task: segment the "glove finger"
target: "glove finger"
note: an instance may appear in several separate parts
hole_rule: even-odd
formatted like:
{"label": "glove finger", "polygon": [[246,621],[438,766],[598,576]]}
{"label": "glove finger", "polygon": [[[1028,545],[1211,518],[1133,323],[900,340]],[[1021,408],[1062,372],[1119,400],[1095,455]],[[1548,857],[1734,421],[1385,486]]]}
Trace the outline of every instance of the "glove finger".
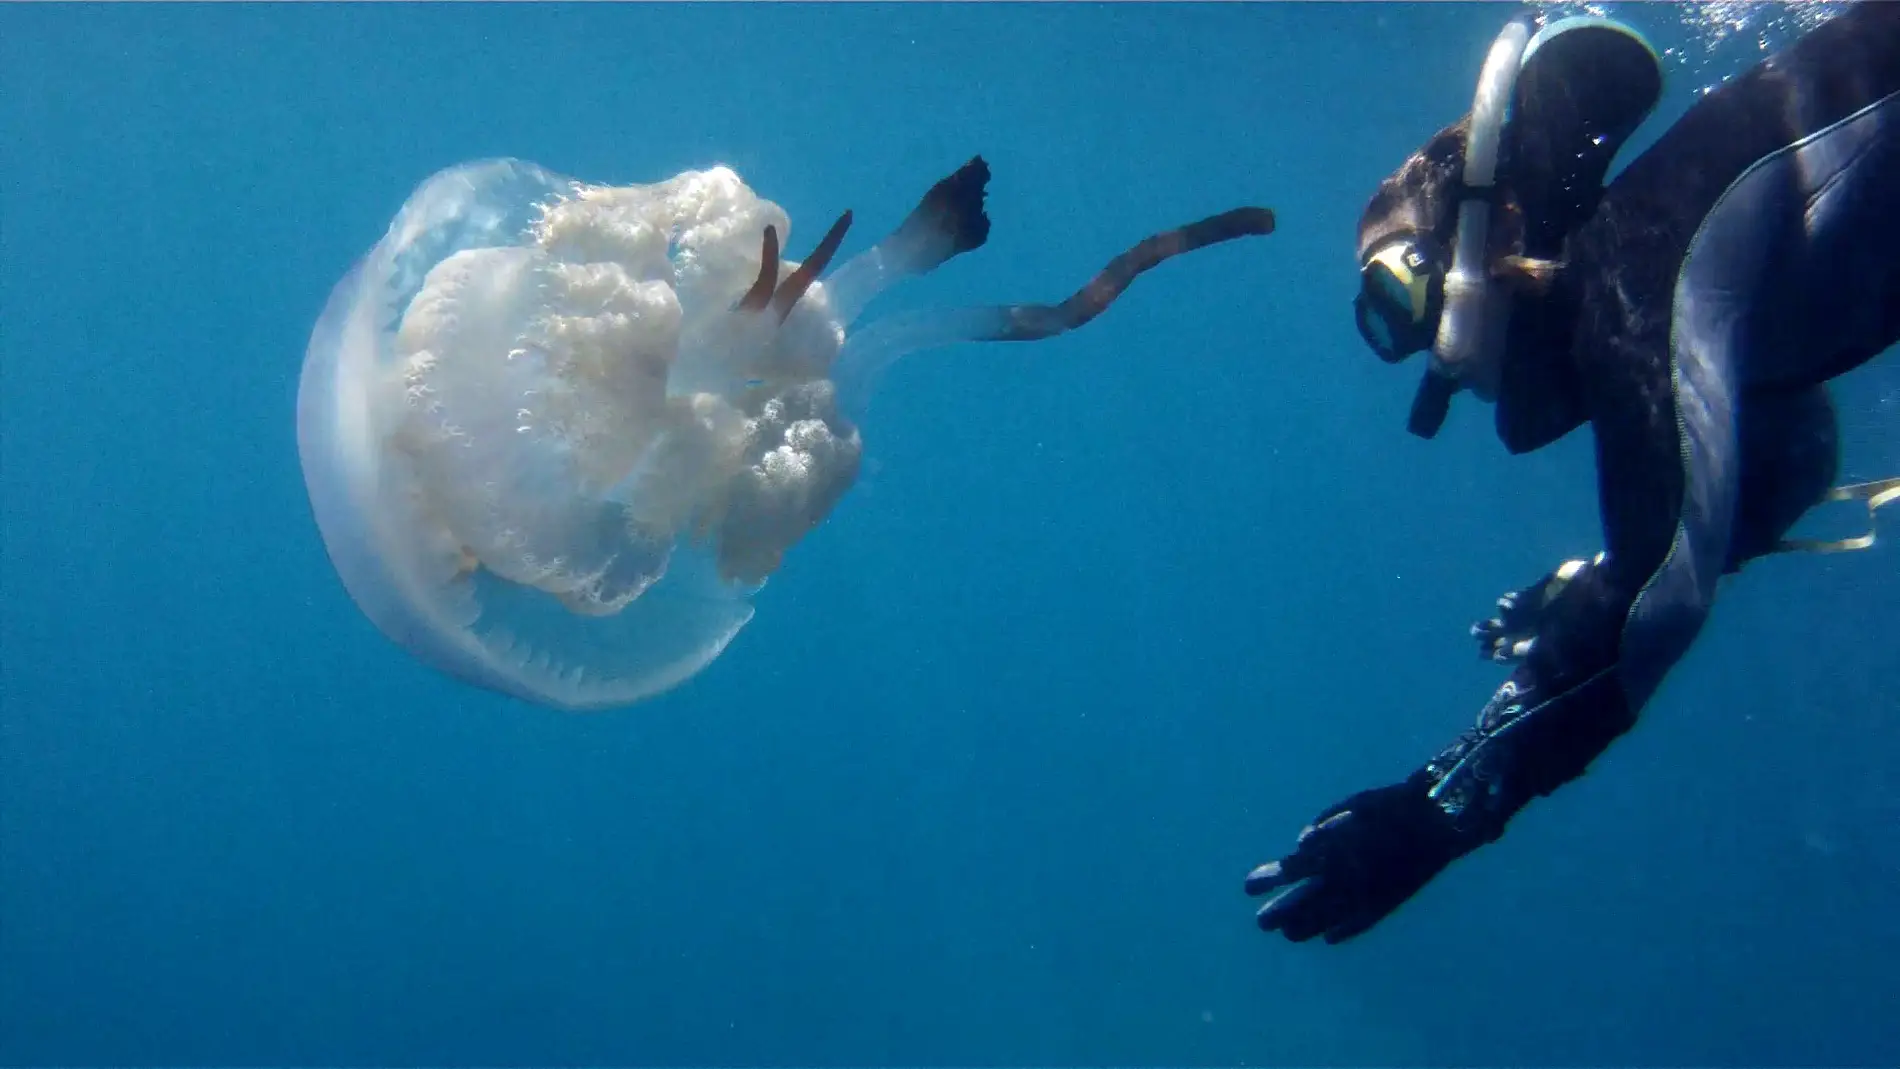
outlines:
{"label": "glove finger", "polygon": [[1296,842],[1303,848],[1313,837],[1320,834],[1331,835],[1343,828],[1354,816],[1353,808],[1372,792],[1363,792],[1326,809],[1310,824],[1303,829]]}
{"label": "glove finger", "polygon": [[1253,896],[1265,893],[1297,883],[1314,875],[1315,867],[1310,856],[1297,850],[1285,858],[1260,865],[1251,871],[1246,878],[1244,886],[1246,894]]}
{"label": "glove finger", "polygon": [[1258,866],[1248,874],[1244,885],[1247,895],[1257,895],[1313,877],[1319,870],[1320,849],[1330,835],[1346,824],[1354,814],[1342,804],[1329,809],[1300,832],[1293,851],[1281,859]]}
{"label": "glove finger", "polygon": [[1255,867],[1247,876],[1244,883],[1244,892],[1250,896],[1259,895],[1291,883],[1293,879],[1285,874],[1283,861],[1274,861]]}
{"label": "glove finger", "polygon": [[1488,654],[1491,660],[1501,663],[1514,663],[1528,657],[1536,641],[1535,637],[1502,636],[1492,644]]}
{"label": "glove finger", "polygon": [[1288,888],[1260,907],[1256,914],[1256,922],[1263,931],[1283,930],[1288,938],[1298,942],[1311,937],[1311,933],[1296,937],[1295,930],[1303,930],[1311,924],[1311,907],[1306,905],[1312,901],[1322,886],[1322,881],[1315,878]]}
{"label": "glove finger", "polygon": [[1329,929],[1336,921],[1340,904],[1321,880],[1316,879],[1293,889],[1300,894],[1297,899],[1285,905],[1270,918],[1272,930],[1276,928],[1285,939],[1296,943],[1305,942]]}
{"label": "glove finger", "polygon": [[1539,588],[1535,587],[1525,591],[1511,592],[1497,602],[1498,615],[1493,618],[1500,628],[1517,630],[1533,623],[1543,610],[1545,601]]}

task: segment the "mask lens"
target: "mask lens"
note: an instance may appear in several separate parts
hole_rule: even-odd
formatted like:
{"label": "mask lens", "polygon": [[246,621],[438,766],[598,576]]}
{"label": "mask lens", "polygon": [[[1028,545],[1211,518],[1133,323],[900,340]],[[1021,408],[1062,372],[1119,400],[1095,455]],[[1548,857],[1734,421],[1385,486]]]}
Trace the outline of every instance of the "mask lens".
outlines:
{"label": "mask lens", "polygon": [[1388,246],[1362,266],[1360,292],[1355,301],[1355,316],[1360,335],[1379,357],[1389,363],[1397,363],[1412,353],[1430,346],[1431,327],[1414,314],[1423,299],[1414,289],[1425,284],[1425,277],[1415,272],[1430,269],[1425,261],[1413,248]]}
{"label": "mask lens", "polygon": [[1409,353],[1401,351],[1389,320],[1378,309],[1377,303],[1363,293],[1354,303],[1356,325],[1365,343],[1383,360],[1389,363],[1398,363]]}
{"label": "mask lens", "polygon": [[1411,294],[1406,285],[1383,264],[1375,262],[1367,268],[1363,283],[1369,297],[1384,306],[1383,314],[1400,316],[1410,320]]}

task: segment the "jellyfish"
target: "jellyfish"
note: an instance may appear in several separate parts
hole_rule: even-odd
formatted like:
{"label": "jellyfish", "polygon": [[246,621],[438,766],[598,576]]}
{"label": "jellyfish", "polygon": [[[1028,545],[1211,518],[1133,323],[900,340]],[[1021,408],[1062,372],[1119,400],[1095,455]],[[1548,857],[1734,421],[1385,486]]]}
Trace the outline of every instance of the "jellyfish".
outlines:
{"label": "jellyfish", "polygon": [[1036,341],[1082,326],[1106,309],[1140,273],[1187,250],[1273,230],[1271,211],[1245,207],[1145,239],[1063,302],[917,311],[856,323],[870,300],[904,278],[921,275],[986,242],[988,165],[978,156],[934,186],[895,230],[826,275],[853,219],[847,210],[800,263],[783,256],[791,221],[726,166],[690,171],[651,185],[592,185],[513,158],[463,163],[429,177],[402,206],[380,241],[340,280],[312,331],[298,389],[298,445],[312,510],[334,569],[362,613],[391,640],[437,670],[476,686],[556,709],[585,710],[630,705],[682,684],[716,660],[753,615],[753,599],[793,546],[825,518],[858,477],[864,443],[838,382],[865,382],[902,354],[969,341]]}

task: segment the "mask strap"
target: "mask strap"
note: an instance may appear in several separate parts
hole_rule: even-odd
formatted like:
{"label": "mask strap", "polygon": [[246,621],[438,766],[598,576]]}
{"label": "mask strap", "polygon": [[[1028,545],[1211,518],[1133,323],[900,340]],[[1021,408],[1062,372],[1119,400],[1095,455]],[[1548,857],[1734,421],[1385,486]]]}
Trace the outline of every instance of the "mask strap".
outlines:
{"label": "mask strap", "polygon": [[1875,513],[1881,508],[1900,499],[1900,477],[1892,478],[1838,487],[1832,490],[1822,499],[1822,503],[1827,503],[1857,500],[1865,504],[1868,515],[1869,531],[1864,535],[1839,540],[1781,539],[1771,552],[1777,553],[1794,552],[1835,553],[1868,549],[1877,542],[1877,525]]}

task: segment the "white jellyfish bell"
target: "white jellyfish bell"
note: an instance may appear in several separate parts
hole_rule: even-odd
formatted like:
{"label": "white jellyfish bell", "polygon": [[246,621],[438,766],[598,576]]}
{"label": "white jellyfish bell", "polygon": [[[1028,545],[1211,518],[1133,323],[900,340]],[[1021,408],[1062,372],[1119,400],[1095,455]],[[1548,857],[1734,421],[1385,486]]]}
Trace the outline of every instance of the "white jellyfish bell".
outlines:
{"label": "white jellyfish bell", "polygon": [[852,329],[865,304],[894,281],[926,272],[985,241],[987,165],[979,157],[936,185],[897,230],[820,281],[851,220],[845,212],[802,265],[779,259],[789,218],[724,167],[684,173],[654,185],[592,186],[514,159],[467,163],[432,176],[407,200],[383,238],[335,289],[310,339],[298,397],[298,443],[313,510],[336,571],[360,608],[389,638],[448,675],[536,703],[573,710],[630,704],[681,683],[711,663],[753,615],[750,600],[793,544],[824,518],[857,477],[863,443],[836,397],[841,372],[861,381],[902,353],[968,340],[1031,341],[1077,327],[1103,311],[1140,271],[1198,246],[1272,231],[1272,212],[1246,207],[1150,238],[1115,260],[1068,302],[906,313]]}

